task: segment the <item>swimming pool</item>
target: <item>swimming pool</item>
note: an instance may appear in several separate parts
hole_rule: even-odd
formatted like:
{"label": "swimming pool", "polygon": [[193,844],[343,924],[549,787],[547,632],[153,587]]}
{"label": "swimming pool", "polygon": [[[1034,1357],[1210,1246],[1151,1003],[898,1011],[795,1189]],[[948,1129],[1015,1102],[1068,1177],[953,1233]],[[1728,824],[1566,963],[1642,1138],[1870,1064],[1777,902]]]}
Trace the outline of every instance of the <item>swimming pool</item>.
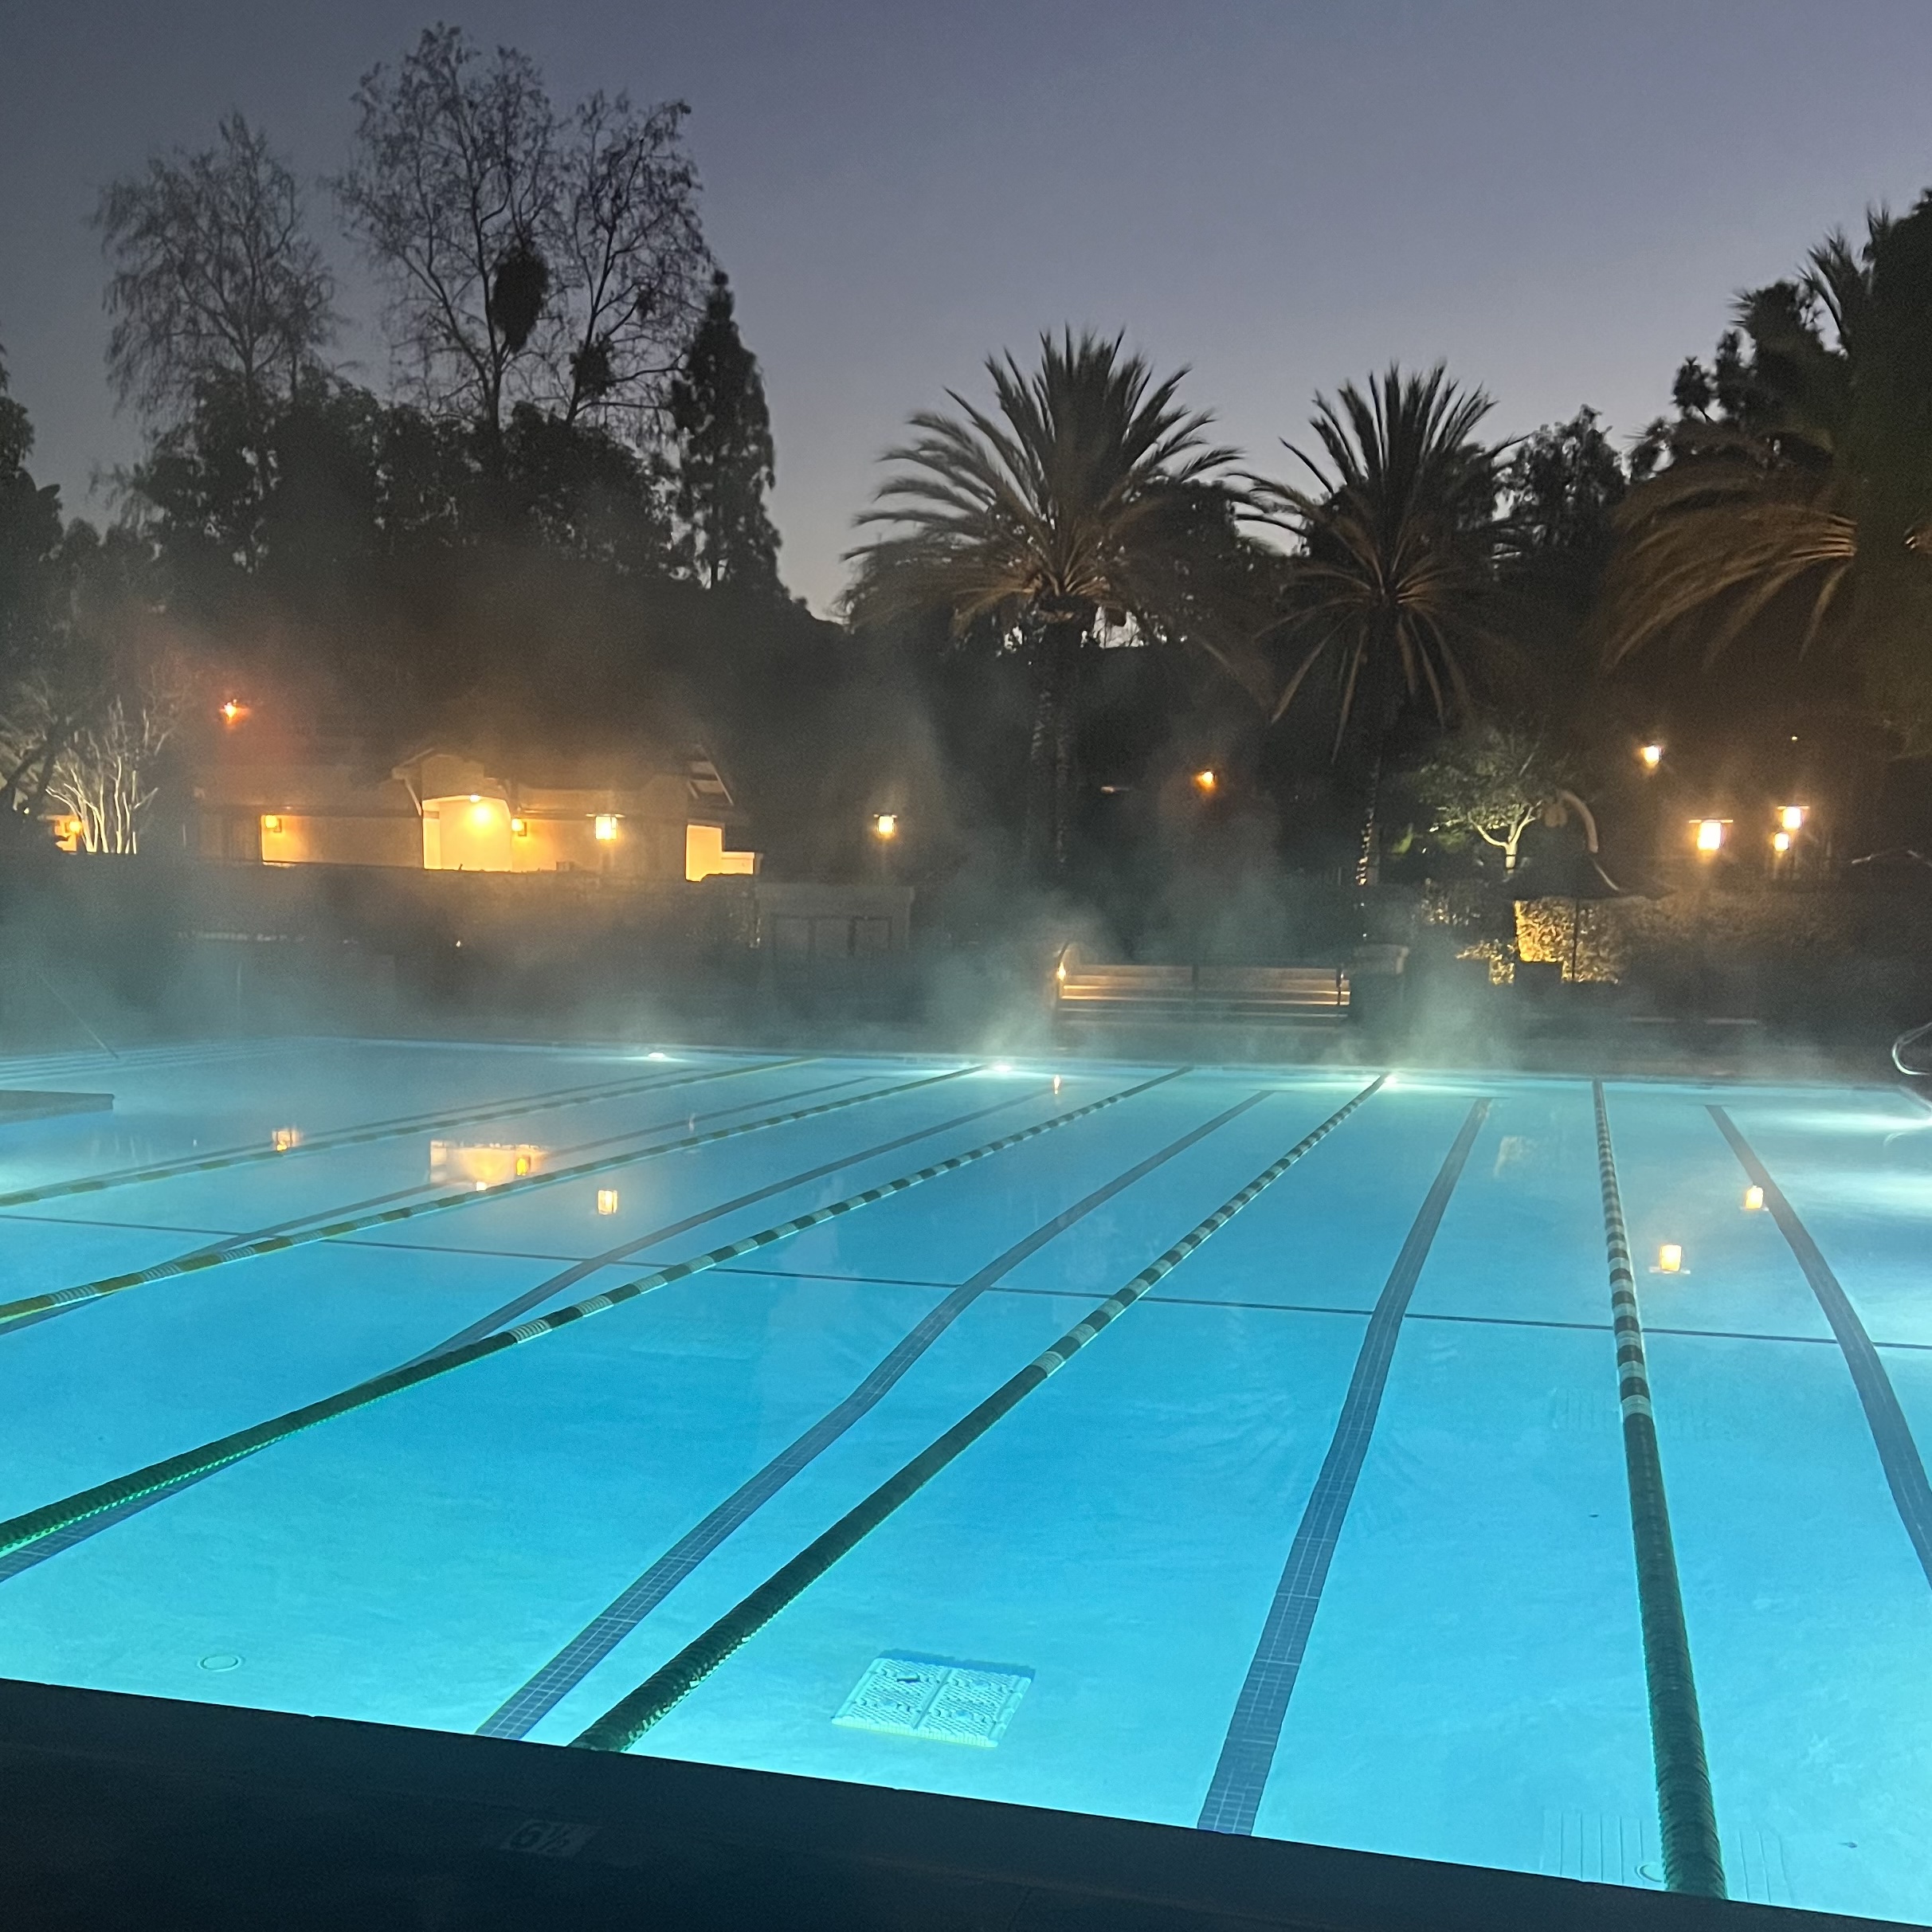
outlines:
{"label": "swimming pool", "polygon": [[[1703,1086],[1375,1073],[288,1040],[0,1065],[0,1085],[112,1088],[116,1111],[0,1129],[0,1675],[686,1758],[1652,1887],[1715,1867],[1734,1898],[1932,1921],[1932,1502],[1918,1446],[1932,1428],[1932,1109],[1896,1089]],[[1622,1225],[1633,1258],[1619,1334],[1607,1251]]]}

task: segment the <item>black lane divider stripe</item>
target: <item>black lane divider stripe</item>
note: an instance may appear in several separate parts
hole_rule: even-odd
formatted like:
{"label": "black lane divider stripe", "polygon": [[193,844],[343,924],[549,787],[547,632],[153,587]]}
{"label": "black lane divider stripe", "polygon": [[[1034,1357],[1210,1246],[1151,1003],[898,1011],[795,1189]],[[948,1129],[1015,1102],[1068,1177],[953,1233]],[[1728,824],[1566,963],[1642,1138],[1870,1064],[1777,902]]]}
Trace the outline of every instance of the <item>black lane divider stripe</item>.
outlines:
{"label": "black lane divider stripe", "polygon": [[576,1087],[551,1089],[519,1099],[501,1099],[459,1112],[398,1117],[316,1135],[282,1149],[257,1144],[59,1182],[0,1194],[0,1210],[119,1187],[270,1162],[284,1162],[308,1154],[498,1119],[551,1111],[704,1081],[808,1064],[807,1056],[676,1074],[640,1076]]}
{"label": "black lane divider stripe", "polygon": [[629,1260],[645,1250],[711,1221],[837,1173],[1024,1103],[1052,1096],[1050,1086],[1022,1091],[985,1106],[818,1164],[660,1227],[594,1256],[576,1261],[470,1324],[413,1360],[418,1360],[467,1343],[503,1327],[590,1276]]}
{"label": "black lane divider stripe", "polygon": [[1902,1523],[1929,1581],[1932,1583],[1932,1486],[1906,1416],[1871,1338],[1830,1266],[1784,1193],[1722,1106],[1711,1104],[1707,1109],[1751,1181],[1762,1190],[1764,1200],[1811,1287],[1848,1366]]}
{"label": "black lane divider stripe", "polygon": [[947,1174],[1102,1111],[1190,1071],[1183,1068],[1099,1099],[684,1261],[667,1266],[519,1326],[358,1382],[334,1394],[0,1522],[0,1559],[103,1514],[186,1484],[313,1427],[543,1336]]}
{"label": "black lane divider stripe", "polygon": [[[590,1273],[614,1264],[641,1248],[826,1175],[1051,1094],[1051,1087],[1029,1089],[982,1107],[836,1159],[686,1217],[585,1262],[576,1263],[403,1365],[410,1366],[489,1334]],[[0,1556],[0,1581],[22,1573],[209,1478],[205,1475],[190,1478],[164,1491],[102,1512],[20,1550]],[[42,1315],[22,1319],[18,1327],[54,1317]]]}
{"label": "black lane divider stripe", "polygon": [[993,1260],[934,1307],[892,1347],[855,1389],[719,1504],[653,1563],[476,1728],[480,1735],[522,1738],[629,1636],[667,1596],[747,1520],[879,1404],[964,1312],[1005,1275],[1090,1214],[1267,1098],[1275,1089],[1263,1089],[1192,1129],[1051,1218]]}
{"label": "black lane divider stripe", "polygon": [[1619,1379],[1619,1392],[1666,1888],[1707,1897],[1724,1898],[1727,1892],[1652,1405],[1641,1317],[1619,1185],[1604,1084],[1593,1081],[1604,1225]]}
{"label": "black lane divider stripe", "polygon": [[[596,1138],[557,1150],[565,1156],[638,1140],[683,1126],[692,1128],[698,1120],[711,1120],[751,1107],[791,1101],[853,1085],[867,1076],[860,1073],[782,1094],[764,1095],[737,1103]],[[328,1218],[353,1213],[433,1193],[435,1183],[420,1183],[249,1231],[245,1236],[228,1232],[176,1260],[186,1263],[217,1259],[238,1240],[253,1240],[282,1233]],[[0,1340],[95,1304],[100,1296],[72,1299],[59,1306],[0,1318]]]}
{"label": "black lane divider stripe", "polygon": [[1383,1072],[1229,1199],[916,1456],[574,1739],[574,1747],[625,1751],[761,1629],[972,1444],[1364,1104],[1389,1078]]}
{"label": "black lane divider stripe", "polygon": [[222,1245],[150,1267],[0,1305],[0,1323],[119,1293],[137,1286],[405,1221],[543,1188],[551,1187],[768,1128],[791,1124],[872,1101],[900,1095],[974,1072],[970,1066],[680,1138],[654,1147],[624,1151],[566,1167],[510,1180],[488,1188],[468,1187],[423,1201],[327,1222],[300,1230]]}
{"label": "black lane divider stripe", "polygon": [[1492,1103],[1486,1098],[1474,1102],[1413,1221],[1371,1314],[1327,1455],[1306,1504],[1236,1704],[1197,1821],[1197,1828],[1233,1835],[1252,1835],[1330,1570],[1366,1456],[1406,1311],[1447,1206]]}

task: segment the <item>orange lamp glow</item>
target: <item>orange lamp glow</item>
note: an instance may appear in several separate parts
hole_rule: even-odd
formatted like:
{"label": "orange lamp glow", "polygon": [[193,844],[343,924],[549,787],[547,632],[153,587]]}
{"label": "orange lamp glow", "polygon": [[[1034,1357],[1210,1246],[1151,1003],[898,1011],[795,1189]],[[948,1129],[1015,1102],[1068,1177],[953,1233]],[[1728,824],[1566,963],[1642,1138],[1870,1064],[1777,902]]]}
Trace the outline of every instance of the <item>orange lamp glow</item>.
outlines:
{"label": "orange lamp glow", "polygon": [[1647,770],[1654,771],[1660,766],[1664,753],[1664,748],[1661,744],[1652,743],[1640,747],[1638,754],[1640,761]]}
{"label": "orange lamp glow", "polygon": [[1724,821],[1715,819],[1697,821],[1695,837],[1695,847],[1700,853],[1714,854],[1722,848],[1725,838],[1726,825]]}
{"label": "orange lamp glow", "polygon": [[594,832],[595,839],[601,842],[613,842],[617,837],[618,819],[617,814],[601,813],[594,817]]}
{"label": "orange lamp glow", "polygon": [[876,815],[873,824],[874,834],[882,840],[890,840],[897,836],[899,827],[898,815],[888,813]]}
{"label": "orange lamp glow", "polygon": [[283,821],[280,816],[275,814],[264,814],[261,821],[261,829],[263,834],[272,837],[280,835],[284,829]]}
{"label": "orange lamp glow", "polygon": [[231,697],[219,706],[219,714],[228,726],[233,726],[249,715],[250,707]]}
{"label": "orange lamp glow", "polygon": [[1803,827],[1807,815],[1806,808],[1794,805],[1786,805],[1779,808],[1778,817],[1781,828],[1787,833],[1796,833]]}
{"label": "orange lamp glow", "polygon": [[1217,775],[1212,769],[1203,769],[1193,774],[1193,784],[1204,796],[1210,795],[1217,790],[1218,783]]}
{"label": "orange lamp glow", "polygon": [[1792,845],[1791,834],[1788,831],[1780,830],[1773,836],[1772,843],[1773,851],[1781,855],[1789,852]]}

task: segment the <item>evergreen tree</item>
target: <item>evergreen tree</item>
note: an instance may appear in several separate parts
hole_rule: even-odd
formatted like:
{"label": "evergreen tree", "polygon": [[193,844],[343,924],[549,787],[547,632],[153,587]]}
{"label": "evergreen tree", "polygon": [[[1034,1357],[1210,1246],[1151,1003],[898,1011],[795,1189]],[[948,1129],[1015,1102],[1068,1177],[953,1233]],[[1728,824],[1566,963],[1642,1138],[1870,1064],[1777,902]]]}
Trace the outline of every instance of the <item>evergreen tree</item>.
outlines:
{"label": "evergreen tree", "polygon": [[725,584],[752,590],[778,590],[778,535],[765,509],[764,494],[774,481],[774,447],[762,383],[755,358],[745,347],[738,331],[727,277],[716,272],[706,309],[671,389],[670,410],[677,442],[677,516],[684,528],[680,547],[685,567],[713,589]]}

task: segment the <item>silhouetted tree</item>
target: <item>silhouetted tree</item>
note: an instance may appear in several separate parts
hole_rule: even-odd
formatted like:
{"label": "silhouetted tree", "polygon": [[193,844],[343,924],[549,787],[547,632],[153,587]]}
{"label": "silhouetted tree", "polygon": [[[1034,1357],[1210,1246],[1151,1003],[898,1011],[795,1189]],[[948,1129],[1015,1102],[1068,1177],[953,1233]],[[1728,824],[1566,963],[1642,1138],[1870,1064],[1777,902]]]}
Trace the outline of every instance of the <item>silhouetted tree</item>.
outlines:
{"label": "silhouetted tree", "polygon": [[1379,782],[1385,744],[1405,702],[1424,701],[1441,723],[1456,723],[1470,710],[1469,656],[1496,640],[1490,625],[1496,543],[1497,451],[1477,440],[1475,431],[1493,405],[1481,390],[1461,391],[1439,364],[1426,375],[1406,377],[1393,365],[1362,392],[1346,383],[1334,403],[1319,397],[1312,424],[1326,462],[1286,445],[1313,479],[1309,487],[1262,480],[1256,496],[1269,518],[1299,542],[1288,614],[1280,628],[1294,662],[1273,711],[1278,719],[1294,703],[1319,666],[1330,667],[1336,690],[1335,754],[1355,766],[1365,801],[1358,877],[1366,884],[1373,867]]}
{"label": "silhouetted tree", "polygon": [[721,270],[715,275],[705,312],[670,387],[669,413],[676,437],[680,553],[687,570],[713,588],[724,582],[750,589],[778,589],[778,535],[765,509],[764,495],[775,480],[774,446],[762,382],[755,358],[741,341],[727,279]]}
{"label": "silhouetted tree", "polygon": [[390,333],[421,402],[434,414],[460,417],[478,431],[486,464],[500,463],[511,408],[527,402],[572,422],[586,417],[617,427],[632,441],[647,441],[676,353],[693,322],[706,256],[696,212],[695,174],[682,148],[682,103],[637,112],[625,96],[592,96],[567,121],[558,118],[534,62],[506,47],[486,59],[459,29],[441,25],[426,30],[394,69],[379,65],[365,76],[355,97],[359,118],[352,163],[336,184],[347,225],[390,289]]}
{"label": "silhouetted tree", "polygon": [[[887,526],[887,533],[852,553],[858,567],[848,608],[861,625],[946,610],[958,628],[990,620],[1028,660],[1035,692],[1027,820],[1027,848],[1037,864],[1064,866],[1072,799],[1076,688],[1084,656],[1099,646],[1102,626],[1119,626],[1162,609],[1171,591],[1172,567],[1197,536],[1199,497],[1215,490],[1234,453],[1205,444],[1206,414],[1186,411],[1176,400],[1185,370],[1156,382],[1146,362],[1113,341],[1067,332],[1061,340],[1043,335],[1038,368],[1025,372],[1011,355],[988,361],[996,402],[990,413],[948,392],[961,417],[922,413],[911,420],[919,437],[886,456],[897,465],[859,522]],[[1228,650],[1227,638],[1196,635],[1204,649]]]}
{"label": "silhouetted tree", "polygon": [[1601,636],[1609,661],[1671,639],[1694,644],[1710,661],[1746,637],[1832,646],[1903,745],[1932,742],[1932,194],[1901,220],[1873,214],[1862,244],[1836,233],[1812,252],[1801,277],[1745,294],[1713,370],[1687,363],[1675,383],[1680,416],[1670,433],[1668,465],[1631,492],[1618,517],[1624,540],[1607,578]]}
{"label": "silhouetted tree", "polygon": [[114,320],[108,345],[108,372],[119,398],[165,426],[200,406],[205,394],[218,390],[239,425],[235,449],[244,466],[234,487],[266,495],[266,425],[275,410],[315,376],[335,327],[331,277],[308,229],[296,178],[261,133],[237,113],[221,121],[216,147],[151,159],[144,174],[113,182],[101,195],[95,218],[112,270],[105,299]]}

